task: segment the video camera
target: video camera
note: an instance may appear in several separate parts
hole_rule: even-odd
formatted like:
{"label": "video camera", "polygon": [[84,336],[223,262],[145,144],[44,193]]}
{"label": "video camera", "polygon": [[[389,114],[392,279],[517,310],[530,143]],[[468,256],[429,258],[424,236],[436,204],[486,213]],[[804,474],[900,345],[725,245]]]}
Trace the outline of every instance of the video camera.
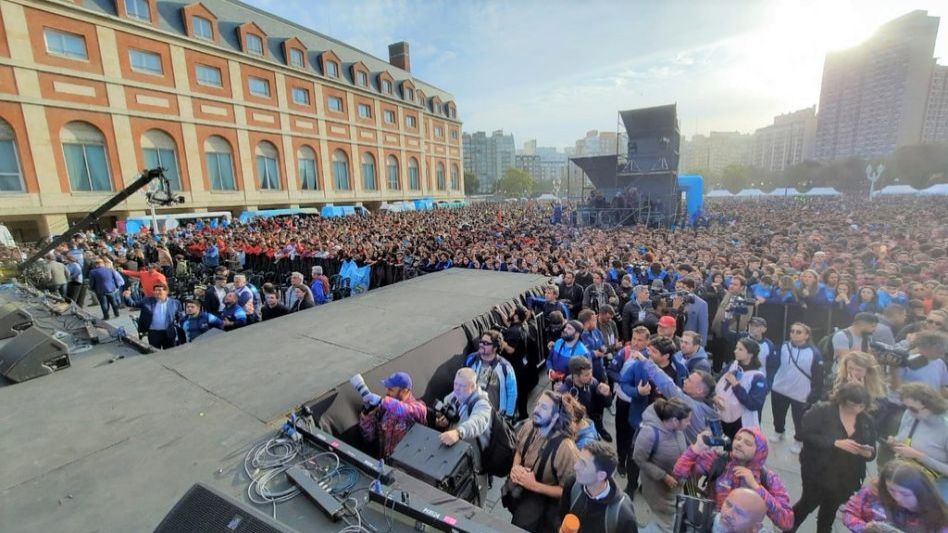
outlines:
{"label": "video camera", "polygon": [[891,345],[873,340],[869,345],[871,351],[881,365],[891,366],[916,370],[926,366],[929,362],[927,358],[920,354],[912,354],[907,350]]}
{"label": "video camera", "polygon": [[725,312],[735,315],[744,315],[748,314],[750,306],[754,304],[742,294],[731,298],[728,306],[725,310]]}
{"label": "video camera", "polygon": [[435,413],[444,417],[447,421],[449,426],[456,424],[460,421],[460,416],[457,404],[452,402],[445,403],[438,399],[434,407]]}
{"label": "video camera", "polygon": [[720,447],[727,451],[731,450],[732,443],[730,438],[724,435],[722,425],[720,420],[709,420],[709,427],[711,431],[711,435],[704,435],[703,440],[706,445],[710,447]]}
{"label": "video camera", "polygon": [[674,292],[663,289],[650,288],[650,297],[654,304],[664,301],[669,307],[673,305],[673,300],[679,297],[684,305],[695,303],[695,296],[693,293],[686,291],[680,291]]}

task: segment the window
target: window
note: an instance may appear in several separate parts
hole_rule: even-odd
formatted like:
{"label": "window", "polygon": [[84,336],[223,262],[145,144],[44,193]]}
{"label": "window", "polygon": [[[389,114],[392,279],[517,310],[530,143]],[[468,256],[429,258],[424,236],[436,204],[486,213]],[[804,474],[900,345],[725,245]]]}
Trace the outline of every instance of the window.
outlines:
{"label": "window", "polygon": [[416,119],[414,116],[408,115],[410,116],[406,116],[406,125],[407,127],[412,129],[416,128],[416,123],[417,125]]}
{"label": "window", "polygon": [[316,167],[316,156],[314,150],[307,146],[301,146],[297,152],[298,167],[300,182],[300,186],[302,190],[319,190]]}
{"label": "window", "polygon": [[414,95],[414,91],[411,87],[406,89],[405,99],[410,101],[414,101],[415,97]]}
{"label": "window", "polygon": [[450,135],[453,140],[457,140],[459,138],[459,134],[457,130],[451,130]]}
{"label": "window", "polygon": [[420,190],[419,170],[418,161],[414,158],[409,158],[409,185],[410,189],[415,190]]}
{"label": "window", "polygon": [[159,166],[165,168],[165,175],[169,180],[172,190],[181,191],[182,187],[176,151],[176,144],[173,138],[159,130],[149,130],[140,139],[145,167],[151,169]]}
{"label": "window", "polygon": [[301,105],[310,105],[310,94],[308,89],[298,87],[294,87],[292,91],[292,96],[294,103]]}
{"label": "window", "polygon": [[382,91],[387,94],[392,94],[392,84],[391,82],[387,80],[383,80],[382,83]]}
{"label": "window", "polygon": [[391,190],[396,190],[400,189],[399,180],[398,162],[395,156],[389,155],[386,160],[386,164],[388,183],[388,188]]}
{"label": "window", "polygon": [[265,141],[258,143],[256,150],[256,156],[259,190],[280,190],[280,176],[278,166],[278,159],[279,155],[274,145]]}
{"label": "window", "polygon": [[450,180],[452,190],[460,190],[460,174],[459,169],[457,165],[452,165],[451,169],[451,173]]}
{"label": "window", "polygon": [[290,62],[292,66],[299,68],[304,68],[304,56],[303,52],[297,49],[290,49]]}
{"label": "window", "polygon": [[192,29],[195,37],[207,40],[214,40],[213,27],[211,21],[205,18],[198,16],[192,16],[191,23]]}
{"label": "window", "polygon": [[112,182],[106,154],[105,139],[101,132],[92,125],[81,122],[69,122],[62,130],[60,135],[71,189],[75,191],[112,191]]}
{"label": "window", "polygon": [[366,73],[360,71],[356,73],[356,79],[357,85],[364,87],[368,85],[367,77]]}
{"label": "window", "polygon": [[126,13],[128,17],[140,20],[146,22],[151,22],[151,15],[148,2],[147,0],[125,0]]}
{"label": "window", "polygon": [[253,54],[259,55],[263,55],[263,41],[259,36],[252,34],[247,33],[245,36],[246,51]]}
{"label": "window", "polygon": [[434,133],[435,137],[440,138],[444,136],[443,128],[441,127],[435,127],[434,129]]}
{"label": "window", "polygon": [[441,114],[442,112],[442,108],[441,104],[436,103],[432,105],[433,109],[434,114]]}
{"label": "window", "polygon": [[336,78],[338,77],[338,66],[335,62],[331,61],[327,61],[325,65],[326,67],[326,74],[331,77]]}
{"label": "window", "polygon": [[335,186],[336,190],[351,190],[349,179],[348,160],[346,153],[341,150],[335,150],[332,156],[333,164],[333,174],[335,182]]}
{"label": "window", "polygon": [[22,173],[20,167],[14,132],[10,126],[4,121],[0,119],[0,192],[26,192]]}
{"label": "window", "polygon": [[205,141],[204,146],[208,177],[212,191],[236,191],[235,178],[231,148],[229,143],[224,138],[217,136],[211,136]]}
{"label": "window", "polygon": [[358,113],[360,117],[365,118],[372,118],[371,110],[370,106],[366,104],[358,104]]}
{"label": "window", "polygon": [[362,171],[364,187],[367,190],[377,190],[377,186],[375,168],[375,160],[373,156],[367,152],[362,155]]}
{"label": "window", "polygon": [[254,77],[249,77],[248,82],[250,94],[255,96],[269,98],[270,96],[270,86],[268,80]]}
{"label": "window", "polygon": [[47,28],[44,31],[47,51],[52,54],[66,57],[71,59],[88,60],[88,54],[84,37],[80,35],[63,32]]}
{"label": "window", "polygon": [[445,190],[445,168],[443,164],[439,162],[436,167],[437,185],[437,189],[441,190]]}
{"label": "window", "polygon": [[385,110],[383,113],[384,121],[385,123],[390,124],[395,124],[395,112],[390,110]]}
{"label": "window", "polygon": [[198,84],[208,86],[221,88],[223,86],[222,81],[222,74],[220,69],[210,66],[197,64],[196,69],[196,78]]}
{"label": "window", "polygon": [[331,111],[339,112],[343,112],[343,102],[341,98],[337,97],[330,96],[328,100],[328,106]]}
{"label": "window", "polygon": [[163,71],[160,54],[141,50],[131,49],[129,52],[131,68],[136,71],[149,74],[162,75]]}

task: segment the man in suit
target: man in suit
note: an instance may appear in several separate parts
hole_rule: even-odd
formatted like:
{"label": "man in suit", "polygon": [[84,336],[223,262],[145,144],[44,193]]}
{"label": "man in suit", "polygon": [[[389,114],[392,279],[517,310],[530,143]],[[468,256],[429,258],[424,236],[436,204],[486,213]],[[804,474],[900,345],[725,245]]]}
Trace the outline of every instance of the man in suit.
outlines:
{"label": "man in suit", "polygon": [[672,307],[676,309],[679,315],[683,320],[683,331],[692,331],[699,334],[703,339],[708,337],[708,306],[707,302],[694,293],[697,285],[694,279],[690,278],[684,278],[676,282],[675,290],[679,293],[689,292],[693,298],[693,302],[689,303],[685,303],[683,298],[677,296],[673,300]]}
{"label": "man in suit", "polygon": [[184,341],[183,335],[179,335],[178,324],[184,314],[184,310],[179,300],[169,297],[168,286],[159,282],[153,286],[154,296],[147,296],[137,300],[131,300],[131,290],[126,290],[123,295],[128,306],[140,308],[141,312],[138,319],[138,331],[141,336],[147,335],[148,343],[155,348],[164,349],[171,348]]}

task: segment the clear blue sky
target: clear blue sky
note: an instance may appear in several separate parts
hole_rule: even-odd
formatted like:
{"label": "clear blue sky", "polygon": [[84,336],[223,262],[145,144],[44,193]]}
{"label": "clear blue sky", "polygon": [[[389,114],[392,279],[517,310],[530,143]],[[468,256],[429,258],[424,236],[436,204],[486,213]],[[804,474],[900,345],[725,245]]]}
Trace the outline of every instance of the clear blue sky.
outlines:
{"label": "clear blue sky", "polygon": [[948,65],[948,5],[944,1],[846,0],[751,1],[729,0],[668,0],[660,2],[633,1],[501,0],[243,0],[385,59],[389,43],[404,40],[411,44],[412,68],[414,75],[455,95],[465,131],[502,129],[514,133],[517,144],[535,137],[540,145],[567,146],[590,129],[615,131],[617,110],[677,102],[683,134],[739,130],[747,133],[770,123],[774,115],[818,104],[824,54],[829,50],[849,47],[868,37],[879,24],[917,8],[942,18],[935,55]]}

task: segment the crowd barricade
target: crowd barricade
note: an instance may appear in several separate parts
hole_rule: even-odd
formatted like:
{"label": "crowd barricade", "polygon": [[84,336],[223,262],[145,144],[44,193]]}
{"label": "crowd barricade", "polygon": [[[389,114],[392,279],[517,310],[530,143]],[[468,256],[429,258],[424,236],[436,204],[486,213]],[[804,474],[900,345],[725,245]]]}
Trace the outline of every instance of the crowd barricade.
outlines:
{"label": "crowd barricade", "polygon": [[[335,258],[298,257],[275,260],[264,254],[247,254],[245,258],[245,268],[278,285],[286,285],[287,280],[292,272],[300,272],[308,279],[314,266],[321,266],[324,275],[330,278],[341,271],[343,261]],[[405,279],[403,266],[380,262],[371,266],[370,283],[370,289],[389,285]]]}
{"label": "crowd barricade", "polygon": [[790,325],[796,322],[801,322],[810,327],[811,331],[810,339],[813,344],[817,343],[825,336],[840,328],[848,327],[852,322],[851,312],[833,307],[817,306],[805,307],[799,304],[777,304],[765,303],[756,305],[754,316],[759,316],[767,320],[767,330],[766,337],[772,340],[778,346],[788,339]]}

